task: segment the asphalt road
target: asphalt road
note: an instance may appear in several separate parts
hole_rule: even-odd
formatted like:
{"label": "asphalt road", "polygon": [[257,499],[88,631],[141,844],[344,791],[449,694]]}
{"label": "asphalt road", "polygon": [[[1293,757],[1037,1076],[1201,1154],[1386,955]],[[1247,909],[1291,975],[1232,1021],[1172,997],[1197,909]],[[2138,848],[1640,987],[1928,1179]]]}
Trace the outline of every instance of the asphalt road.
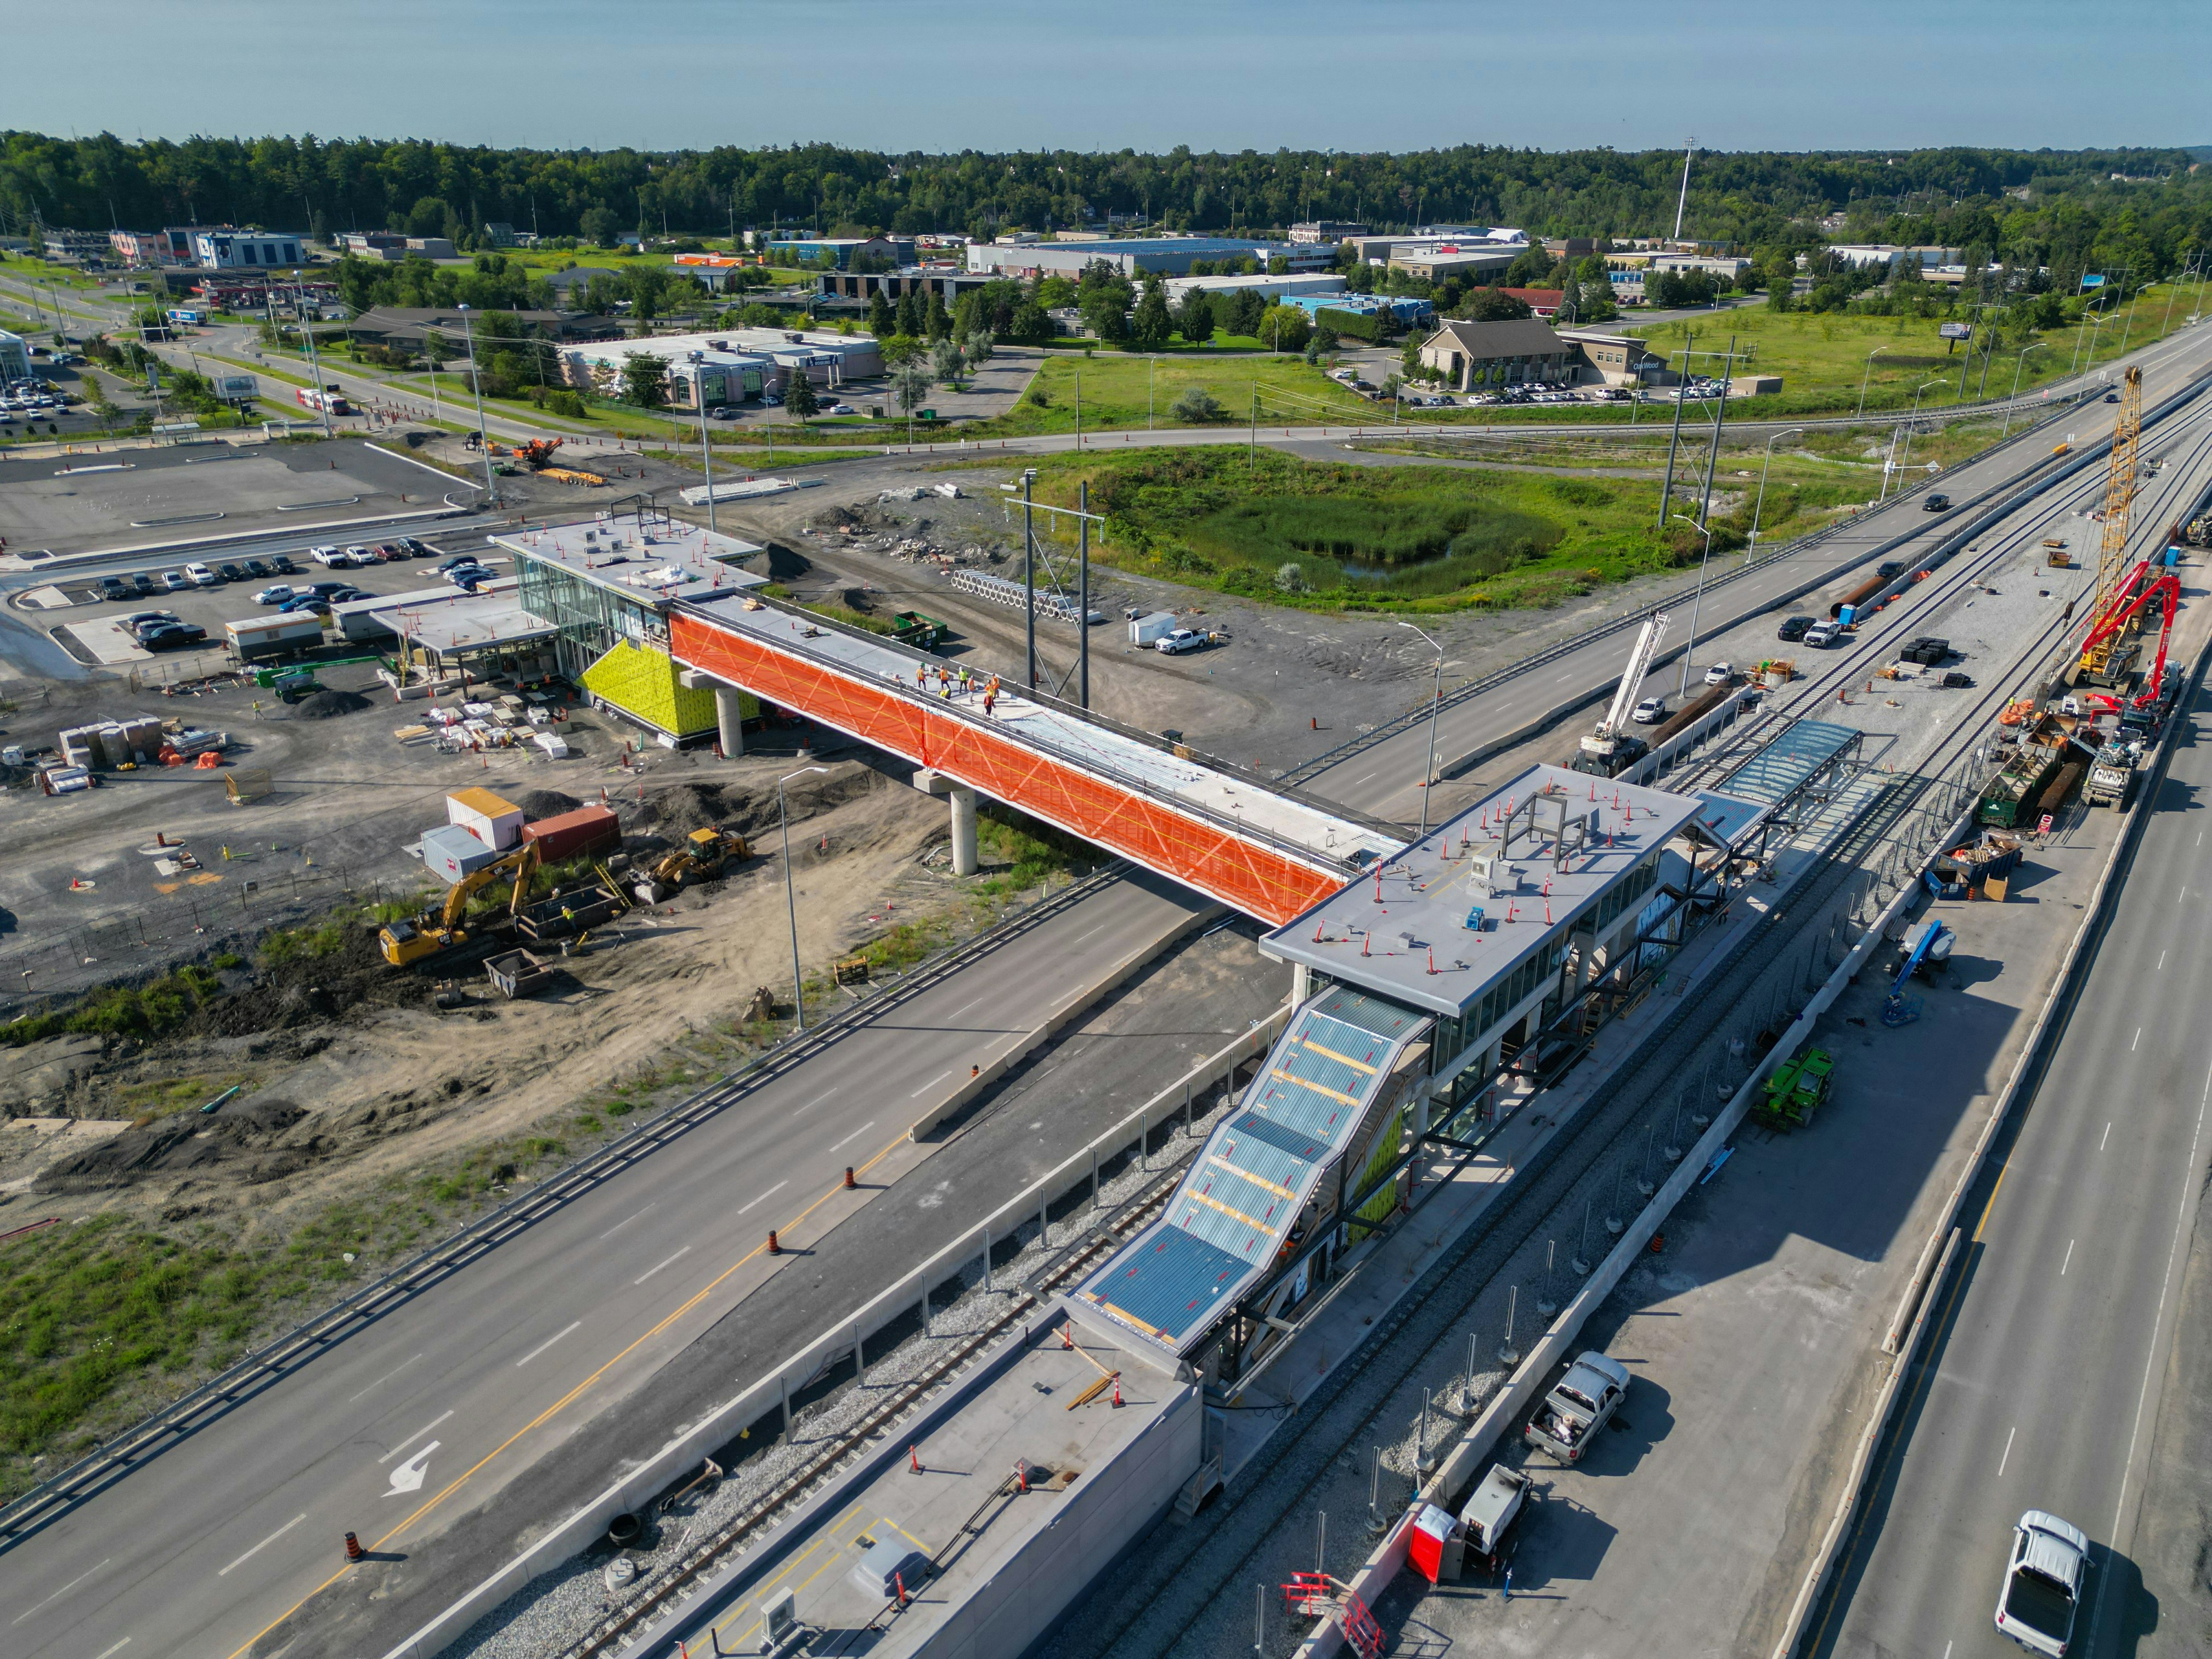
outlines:
{"label": "asphalt road", "polygon": [[[1146,883],[1117,884],[900,1010],[896,1025],[865,1026],[810,1064],[723,1114],[662,1158],[617,1180],[167,1454],[109,1492],[7,1554],[9,1652],[72,1659],[139,1650],[231,1657],[331,1579],[343,1529],[410,1559],[405,1592],[376,1602],[340,1639],[312,1610],[298,1651],[368,1652],[420,1624],[425,1609],[480,1577],[468,1565],[526,1533],[558,1498],[539,1486],[512,1510],[496,1501],[523,1471],[544,1468],[577,1427],[606,1415],[767,1275],[757,1246],[767,1226],[793,1227],[825,1194],[833,1214],[841,1167],[884,1152],[879,1180],[902,1169],[895,1138],[938,1091],[1105,956],[1174,932],[1193,901]],[[1628,648],[1618,637],[1451,711],[1451,741],[1466,744],[1521,723],[1569,693],[1608,685]],[[1425,729],[1338,763],[1309,786],[1364,810],[1410,819],[1426,744]],[[2190,334],[2154,352],[2154,398],[2212,354],[2212,334]],[[1857,552],[1903,527],[1940,534],[1909,502],[1855,529]],[[992,1183],[977,1174],[975,1192],[948,1196],[946,1217],[985,1214]],[[579,1456],[564,1467],[578,1497],[604,1483],[605,1462]],[[2034,445],[1978,464],[1990,475],[2039,459]],[[1961,498],[1996,480],[1954,471],[1949,488]],[[393,1475],[410,1474],[433,1440],[421,1486],[395,1491]],[[1788,581],[1771,571],[1730,591],[1738,603],[1758,598],[1754,580]],[[789,1347],[812,1337],[819,1325],[789,1329]],[[1828,566],[1853,555],[1830,544],[1820,557]]]}
{"label": "asphalt road", "polygon": [[2212,751],[2201,744],[2212,702],[2198,696],[2087,981],[1994,1177],[1964,1212],[1972,1248],[1937,1295],[1927,1352],[1908,1382],[1898,1430],[1881,1455],[1869,1518],[1849,1542],[1837,1602],[1824,1611],[1811,1651],[1841,1656],[2010,1652],[1991,1622],[2013,1523],[2025,1509],[2041,1508],[2070,1520],[2094,1540],[2094,1568],[2070,1653],[2095,1656],[2185,1650],[2160,1638],[2161,1602],[2187,1602],[2193,1591],[2142,1571],[2134,1558],[2154,1431],[2169,1386],[2201,1386],[2202,1377],[2174,1378],[2166,1365],[2204,1170],[2212,1047],[2202,1025],[2203,987],[2212,972],[2212,853],[2205,848],[2204,793],[2212,782]]}

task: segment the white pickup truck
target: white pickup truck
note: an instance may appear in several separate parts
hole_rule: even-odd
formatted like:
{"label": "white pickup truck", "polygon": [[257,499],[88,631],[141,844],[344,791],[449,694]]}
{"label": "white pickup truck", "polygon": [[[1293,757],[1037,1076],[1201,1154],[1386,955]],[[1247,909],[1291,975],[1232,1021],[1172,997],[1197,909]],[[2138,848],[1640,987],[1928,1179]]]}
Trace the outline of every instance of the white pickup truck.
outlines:
{"label": "white pickup truck", "polygon": [[1524,1430],[1524,1438],[1530,1446],[1563,1464],[1576,1464],[1588,1449],[1592,1437],[1609,1421],[1627,1394],[1631,1378],[1626,1368],[1601,1352],[1589,1351],[1578,1357],[1554,1386]]}

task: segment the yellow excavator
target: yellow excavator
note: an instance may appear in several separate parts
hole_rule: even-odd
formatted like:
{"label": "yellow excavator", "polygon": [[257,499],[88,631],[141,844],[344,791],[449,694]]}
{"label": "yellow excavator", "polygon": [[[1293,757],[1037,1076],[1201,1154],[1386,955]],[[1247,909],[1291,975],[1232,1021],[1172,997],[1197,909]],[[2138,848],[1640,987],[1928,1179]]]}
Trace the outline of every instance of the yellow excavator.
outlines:
{"label": "yellow excavator", "polygon": [[692,883],[710,880],[720,875],[729,862],[742,861],[750,855],[750,846],[740,833],[709,828],[693,831],[684,843],[641,871],[634,888],[638,896],[647,903]]}
{"label": "yellow excavator", "polygon": [[392,967],[406,967],[465,944],[467,935],[461,927],[470,898],[483,890],[512,876],[514,884],[509,915],[520,910],[539,860],[537,843],[533,841],[467,874],[452,886],[439,910],[424,912],[412,922],[397,921],[380,930],[380,948],[384,959]]}

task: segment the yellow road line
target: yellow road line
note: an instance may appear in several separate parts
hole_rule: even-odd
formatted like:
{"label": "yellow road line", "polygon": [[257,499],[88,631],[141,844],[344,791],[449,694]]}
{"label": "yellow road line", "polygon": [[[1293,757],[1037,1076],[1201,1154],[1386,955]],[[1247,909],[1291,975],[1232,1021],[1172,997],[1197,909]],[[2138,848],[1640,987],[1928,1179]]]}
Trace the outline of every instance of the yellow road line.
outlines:
{"label": "yellow road line", "polygon": [[[678,1308],[607,1361],[377,1540],[369,1547],[378,1551],[416,1521],[432,1511],[531,1431],[544,1424],[594,1387],[607,1373],[642,1345],[659,1335],[696,1309],[732,1274],[765,1252],[765,1241],[732,1264]],[[351,1564],[330,1575],[228,1656],[228,1659],[241,1659],[261,1638],[348,1573]],[[777,1231],[789,1231],[843,1190],[842,1180]],[[902,1133],[860,1168],[860,1173],[871,1170],[908,1138]]]}
{"label": "yellow road line", "polygon": [[1972,1238],[1972,1243],[1980,1243],[2009,1167],[2008,1163],[2002,1166]]}

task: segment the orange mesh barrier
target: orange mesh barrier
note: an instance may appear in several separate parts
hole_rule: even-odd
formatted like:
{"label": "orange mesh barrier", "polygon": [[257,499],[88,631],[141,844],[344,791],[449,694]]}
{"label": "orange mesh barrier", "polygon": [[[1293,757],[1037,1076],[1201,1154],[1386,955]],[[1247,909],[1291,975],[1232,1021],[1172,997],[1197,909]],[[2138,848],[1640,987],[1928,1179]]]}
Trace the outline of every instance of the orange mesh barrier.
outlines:
{"label": "orange mesh barrier", "polygon": [[1345,878],[1312,867],[1261,842],[1250,840],[951,714],[888,684],[876,685],[678,611],[671,617],[672,653],[679,660],[738,685],[763,698],[917,763],[1274,925],[1286,922],[1345,885]]}

